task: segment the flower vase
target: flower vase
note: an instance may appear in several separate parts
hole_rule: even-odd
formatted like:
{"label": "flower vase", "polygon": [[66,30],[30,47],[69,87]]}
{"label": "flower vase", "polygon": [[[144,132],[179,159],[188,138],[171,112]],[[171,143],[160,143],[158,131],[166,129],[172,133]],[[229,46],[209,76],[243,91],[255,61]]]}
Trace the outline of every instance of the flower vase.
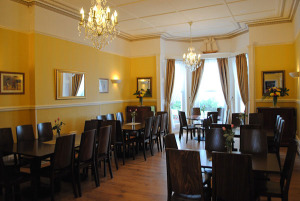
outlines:
{"label": "flower vase", "polygon": [[141,97],[139,98],[140,106],[144,105],[143,104],[143,97]]}
{"label": "flower vase", "polygon": [[60,132],[62,131],[58,130],[57,131],[57,136],[55,137],[60,137]]}
{"label": "flower vase", "polygon": [[275,96],[273,98],[273,107],[277,107],[277,98],[279,97]]}
{"label": "flower vase", "polygon": [[136,123],[135,122],[135,116],[133,116],[132,119],[132,124]]}
{"label": "flower vase", "polygon": [[227,153],[232,153],[232,148],[233,147],[229,146],[227,148]]}

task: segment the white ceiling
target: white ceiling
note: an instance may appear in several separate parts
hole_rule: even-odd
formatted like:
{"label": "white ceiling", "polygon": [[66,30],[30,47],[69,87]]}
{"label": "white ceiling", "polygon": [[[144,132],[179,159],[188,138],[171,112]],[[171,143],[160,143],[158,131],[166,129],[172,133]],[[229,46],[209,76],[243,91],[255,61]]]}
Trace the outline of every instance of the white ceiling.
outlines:
{"label": "white ceiling", "polygon": [[[188,22],[192,21],[192,37],[198,38],[210,36],[230,36],[244,31],[248,29],[248,25],[271,22],[277,22],[291,20],[295,7],[299,0],[108,0],[108,4],[113,10],[117,10],[119,19],[119,30],[129,39],[137,39],[146,37],[161,36],[170,39],[186,39],[190,35]],[[43,2],[51,3],[64,8],[69,12],[78,13],[81,7],[85,8],[86,14],[91,4],[91,0],[40,0]]]}

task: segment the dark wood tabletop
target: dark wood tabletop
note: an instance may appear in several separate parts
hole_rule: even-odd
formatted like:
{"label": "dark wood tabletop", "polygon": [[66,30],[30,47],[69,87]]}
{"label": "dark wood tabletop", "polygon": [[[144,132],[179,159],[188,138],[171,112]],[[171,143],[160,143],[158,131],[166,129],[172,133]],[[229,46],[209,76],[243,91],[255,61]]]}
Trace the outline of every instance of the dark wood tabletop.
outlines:
{"label": "dark wood tabletop", "polygon": [[[279,173],[280,171],[279,165],[275,154],[269,153],[268,154],[264,156],[260,155],[252,155],[252,167],[253,171],[256,171],[268,173]],[[201,167],[206,168],[212,168],[212,153],[208,151],[204,150],[199,150],[200,154],[201,163]],[[233,154],[240,154],[240,152],[233,152]]]}
{"label": "dark wood tabletop", "polygon": [[141,123],[136,123],[133,125],[130,123],[126,123],[128,124],[123,124],[122,126],[122,130],[125,131],[139,131],[145,128],[145,125]]}

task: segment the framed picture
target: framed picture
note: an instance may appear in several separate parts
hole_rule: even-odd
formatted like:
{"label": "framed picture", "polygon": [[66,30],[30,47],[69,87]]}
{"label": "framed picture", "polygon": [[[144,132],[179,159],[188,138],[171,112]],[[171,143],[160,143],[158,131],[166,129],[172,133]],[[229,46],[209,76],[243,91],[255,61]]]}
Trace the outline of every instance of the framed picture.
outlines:
{"label": "framed picture", "polygon": [[279,71],[263,71],[262,74],[263,81],[262,86],[262,94],[264,95],[268,92],[269,88],[276,87],[280,88],[284,88],[285,86],[285,71],[283,70]]}
{"label": "framed picture", "polygon": [[99,81],[99,92],[102,93],[108,93],[109,91],[109,80],[108,79],[104,79],[100,78]]}
{"label": "framed picture", "polygon": [[10,72],[0,72],[0,94],[24,94],[25,89],[24,84],[24,73]]}

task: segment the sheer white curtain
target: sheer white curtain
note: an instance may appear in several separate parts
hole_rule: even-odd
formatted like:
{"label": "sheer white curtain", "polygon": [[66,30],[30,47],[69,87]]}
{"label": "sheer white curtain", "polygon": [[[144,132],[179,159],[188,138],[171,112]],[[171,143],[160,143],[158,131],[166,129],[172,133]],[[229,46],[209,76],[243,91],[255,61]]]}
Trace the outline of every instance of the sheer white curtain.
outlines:
{"label": "sheer white curtain", "polygon": [[175,61],[175,76],[173,92],[171,102],[171,124],[172,132],[178,132],[180,124],[179,123],[178,111],[185,111],[186,113],[187,107],[187,90],[186,88],[187,84],[186,73],[186,69],[184,63],[181,61]]}
{"label": "sheer white curtain", "polygon": [[201,107],[205,105],[206,109],[206,111],[217,111],[218,106],[219,107],[225,107],[225,102],[222,90],[221,85],[218,66],[217,61],[216,59],[205,59],[204,70],[203,75],[200,86],[194,105],[194,107]]}

